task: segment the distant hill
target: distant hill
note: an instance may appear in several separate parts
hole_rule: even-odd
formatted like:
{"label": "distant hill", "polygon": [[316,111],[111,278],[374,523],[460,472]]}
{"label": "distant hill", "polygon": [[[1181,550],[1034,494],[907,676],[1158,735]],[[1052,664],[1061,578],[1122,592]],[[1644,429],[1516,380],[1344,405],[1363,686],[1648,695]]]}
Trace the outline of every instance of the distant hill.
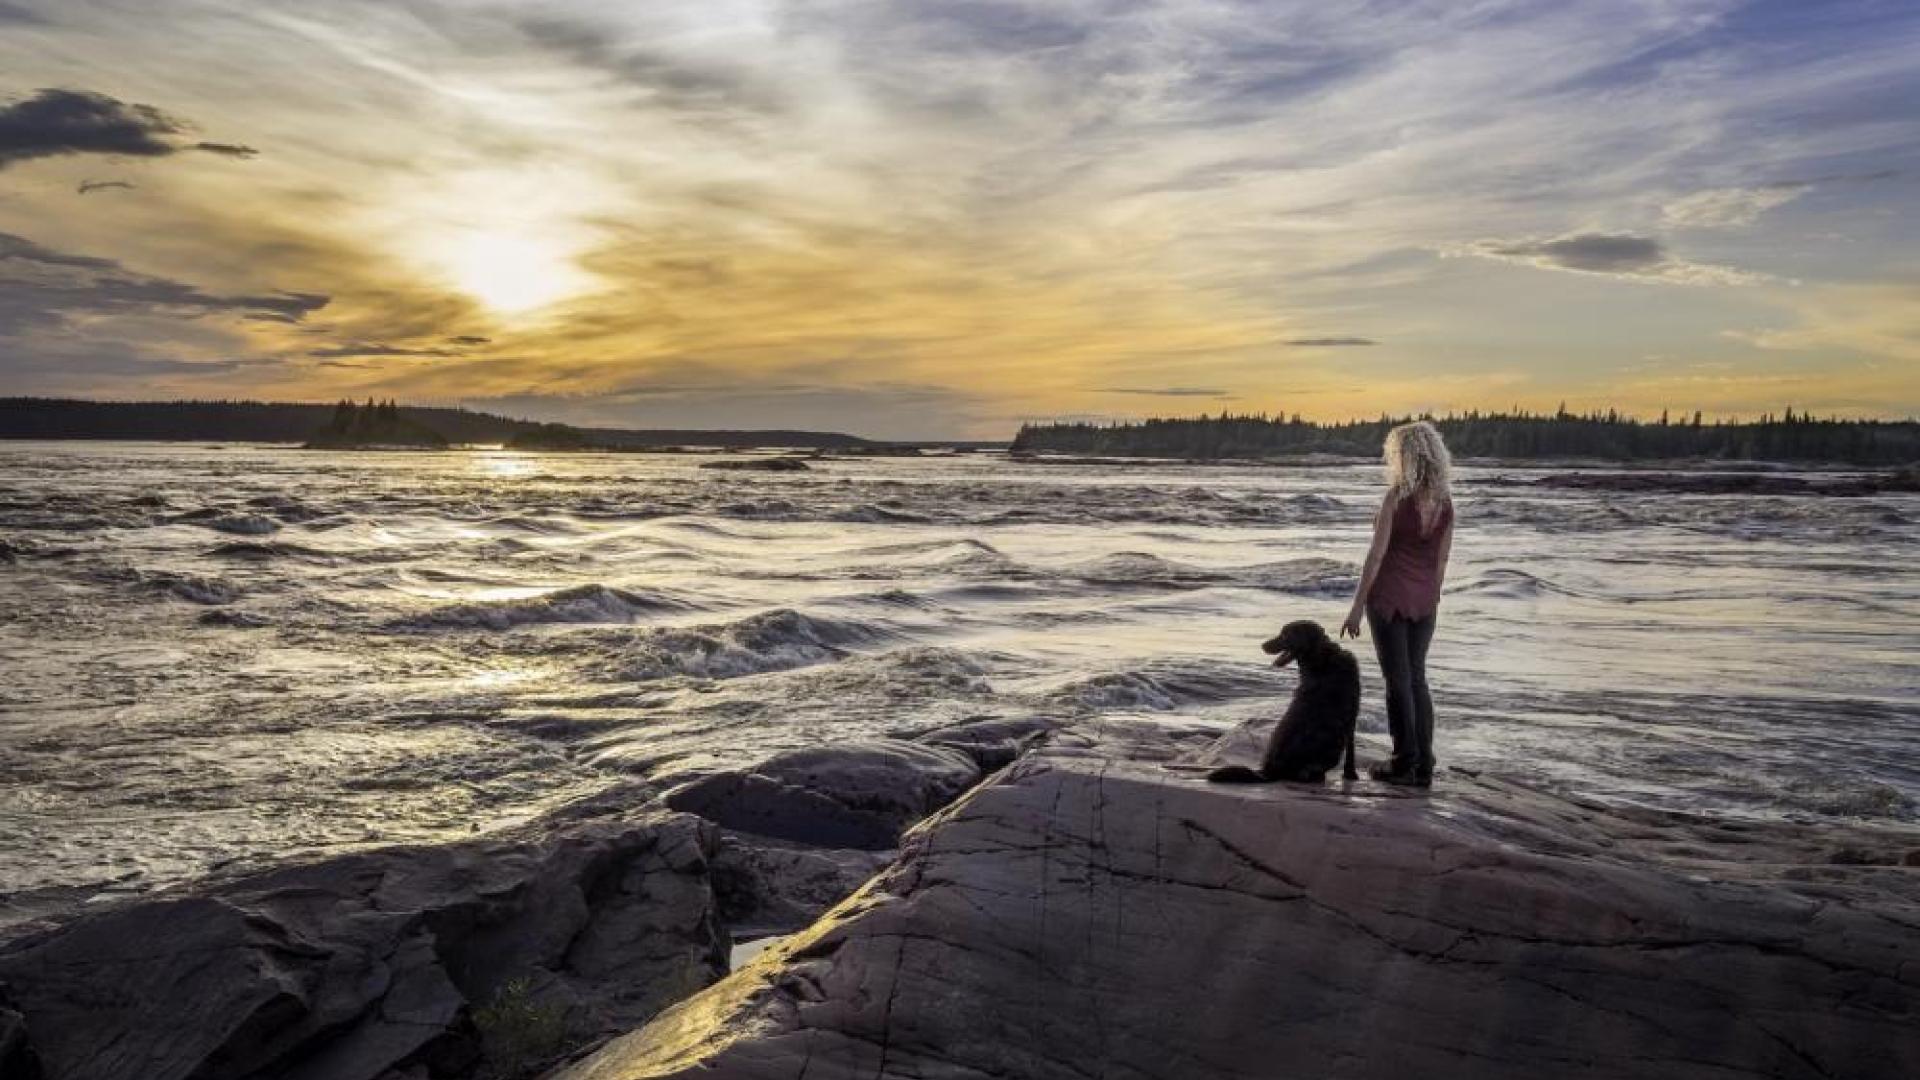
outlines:
{"label": "distant hill", "polygon": [[[1587,415],[1471,414],[1433,418],[1455,456],[1526,460],[1587,458],[1620,461],[1698,459],[1830,463],[1870,466],[1903,465],[1920,461],[1920,422],[1816,419],[1788,410],[1781,416],[1740,423],[1704,423],[1700,417],[1644,422],[1612,413]],[[1196,459],[1287,457],[1311,454],[1378,456],[1387,429],[1403,420],[1390,419],[1323,424],[1293,419],[1226,415],[1107,424],[1066,423],[1023,426],[1012,451]]]}
{"label": "distant hill", "polygon": [[[114,402],[67,399],[14,397],[0,399],[0,438],[305,443],[326,436],[340,405],[239,401]],[[572,428],[460,409],[394,405],[390,423],[395,430],[421,428],[451,443],[505,444],[526,433],[542,432],[557,444],[574,440],[556,432],[577,433],[578,446],[613,449],[634,449],[680,445],[722,447],[774,446],[837,449],[868,447],[881,444],[842,433],[786,430],[733,430]]]}

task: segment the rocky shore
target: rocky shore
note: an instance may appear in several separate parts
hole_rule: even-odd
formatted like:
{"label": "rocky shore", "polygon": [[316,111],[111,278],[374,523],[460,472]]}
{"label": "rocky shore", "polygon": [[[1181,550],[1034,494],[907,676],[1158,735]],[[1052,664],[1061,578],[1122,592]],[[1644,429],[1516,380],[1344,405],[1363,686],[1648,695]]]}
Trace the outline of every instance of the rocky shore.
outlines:
{"label": "rocky shore", "polygon": [[[372,1080],[549,1075],[554,1080],[888,1077],[1864,1077],[1920,1075],[1920,829],[1743,823],[1591,804],[1489,777],[1450,773],[1430,796],[1377,787],[1211,787],[1199,779],[1204,764],[1243,753],[1251,739],[1138,720],[1063,731],[1038,722],[981,724],[785,756],[653,796],[641,788],[515,834],[444,847],[388,849],[208,882],[180,894],[14,931],[0,950],[0,1072],[9,1080],[249,1078]],[[727,951],[738,938],[787,935],[729,975]]]}

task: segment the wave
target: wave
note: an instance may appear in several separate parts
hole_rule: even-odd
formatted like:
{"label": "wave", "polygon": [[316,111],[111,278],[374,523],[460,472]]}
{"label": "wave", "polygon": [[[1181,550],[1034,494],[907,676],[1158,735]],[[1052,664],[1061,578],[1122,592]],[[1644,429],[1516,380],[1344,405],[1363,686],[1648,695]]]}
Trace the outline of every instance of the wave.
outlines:
{"label": "wave", "polygon": [[328,516],[328,511],[321,510],[292,497],[281,495],[267,495],[248,499],[246,505],[260,509],[285,523],[307,522]]}
{"label": "wave", "polygon": [[1778,790],[1777,804],[1789,810],[1807,811],[1826,816],[1888,820],[1912,820],[1920,810],[1914,798],[1890,784],[1855,778],[1836,778],[1831,780],[1791,782]]}
{"label": "wave", "polygon": [[1233,573],[1235,579],[1247,585],[1284,592],[1320,596],[1349,594],[1358,586],[1359,576],[1358,568],[1342,561],[1317,557],[1303,557],[1238,568]]}
{"label": "wave", "polygon": [[109,586],[124,587],[203,605],[214,606],[230,603],[243,593],[239,586],[219,578],[167,570],[146,570],[122,563],[109,563],[85,567],[75,574],[81,579]]}
{"label": "wave", "polygon": [[927,524],[936,521],[933,516],[904,509],[896,503],[881,503],[877,504],[863,504],[828,514],[830,520],[849,523],[901,524]]}
{"label": "wave", "polygon": [[460,629],[509,630],[520,626],[556,623],[622,623],[664,613],[690,610],[695,606],[691,602],[657,592],[642,593],[598,584],[586,584],[522,599],[453,604],[388,623],[388,629],[407,631]]}
{"label": "wave", "polygon": [[1027,584],[983,582],[938,590],[931,595],[942,601],[954,603],[1040,600],[1055,594],[1042,586]]}
{"label": "wave", "polygon": [[732,529],[708,520],[693,518],[671,518],[654,522],[658,527],[671,529],[677,531],[721,538],[731,540],[756,541],[764,538],[753,533]]}
{"label": "wave", "polygon": [[1109,672],[1070,680],[1044,693],[1043,700],[1050,705],[1097,712],[1118,709],[1146,709],[1154,711],[1170,711],[1189,704],[1219,702],[1235,698],[1283,692],[1288,682],[1267,666],[1255,663],[1231,664],[1208,661],[1168,661],[1138,669]]}
{"label": "wave", "polygon": [[266,627],[271,624],[267,618],[257,613],[218,608],[204,613],[196,620],[201,625],[233,628],[238,629],[254,629]]}
{"label": "wave", "polygon": [[200,605],[215,606],[231,603],[242,594],[238,586],[217,578],[166,571],[135,571],[137,582],[142,588]]}
{"label": "wave", "polygon": [[1507,599],[1531,599],[1546,595],[1580,596],[1577,592],[1525,571],[1508,568],[1492,568],[1454,590],[1461,593]]}
{"label": "wave", "polygon": [[959,650],[936,646],[911,645],[882,652],[847,657],[846,661],[809,674],[782,696],[788,701],[806,697],[842,702],[861,699],[885,701],[891,707],[907,702],[947,700],[957,696],[976,696],[993,694],[984,666],[973,656]]}
{"label": "wave", "polygon": [[221,514],[198,522],[204,527],[226,533],[242,535],[269,535],[282,529],[280,522],[261,514]]}
{"label": "wave", "polygon": [[650,629],[626,645],[628,654],[598,667],[600,676],[617,681],[651,681],[681,676],[722,679],[782,671],[844,659],[855,647],[872,644],[894,636],[873,624],[815,616],[784,608],[763,612],[729,623],[683,628]]}
{"label": "wave", "polygon": [[24,558],[37,556],[43,553],[43,545],[31,539],[11,537],[0,537],[0,564],[13,564]]}
{"label": "wave", "polygon": [[1359,577],[1352,565],[1327,558],[1305,557],[1246,566],[1215,569],[1194,566],[1147,553],[1121,552],[1071,566],[1061,576],[1095,585],[1177,588],[1197,588],[1220,585],[1233,585],[1312,595],[1328,595],[1352,591]]}
{"label": "wave", "polygon": [[1067,567],[1062,576],[1093,584],[1133,586],[1197,586],[1217,583],[1231,579],[1228,575],[1215,571],[1204,570],[1151,554],[1139,552],[1118,552]]}
{"label": "wave", "polygon": [[893,588],[851,597],[846,602],[919,610],[940,610],[941,604],[929,598],[903,589]]}
{"label": "wave", "polygon": [[281,541],[235,541],[217,545],[206,552],[207,557],[247,562],[265,562],[287,559],[329,565],[338,561],[337,556],[333,553],[299,544]]}

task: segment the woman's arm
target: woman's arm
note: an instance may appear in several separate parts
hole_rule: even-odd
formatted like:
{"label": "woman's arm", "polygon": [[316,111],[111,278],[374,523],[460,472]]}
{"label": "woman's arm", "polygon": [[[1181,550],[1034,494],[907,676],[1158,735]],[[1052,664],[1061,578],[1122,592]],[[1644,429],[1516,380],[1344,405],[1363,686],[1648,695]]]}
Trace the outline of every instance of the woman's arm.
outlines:
{"label": "woman's arm", "polygon": [[1454,526],[1457,520],[1457,515],[1448,521],[1446,530],[1441,540],[1440,550],[1436,578],[1436,588],[1443,586],[1450,557]]}
{"label": "woman's arm", "polygon": [[1371,544],[1364,563],[1361,579],[1349,614],[1340,631],[1340,636],[1357,638],[1366,607],[1367,599],[1374,584],[1391,537],[1399,495],[1391,490],[1385,497],[1377,514]]}

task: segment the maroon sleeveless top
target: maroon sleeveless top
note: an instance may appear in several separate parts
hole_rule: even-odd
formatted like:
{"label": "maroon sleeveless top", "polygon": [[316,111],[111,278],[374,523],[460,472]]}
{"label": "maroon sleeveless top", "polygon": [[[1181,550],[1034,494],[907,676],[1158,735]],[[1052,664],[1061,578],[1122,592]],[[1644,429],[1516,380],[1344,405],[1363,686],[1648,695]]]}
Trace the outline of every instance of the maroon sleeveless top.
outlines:
{"label": "maroon sleeveless top", "polygon": [[1416,498],[1404,497],[1396,508],[1389,543],[1368,598],[1367,609],[1384,618],[1400,617],[1416,621],[1432,616],[1437,612],[1440,596],[1443,545],[1453,526],[1453,508],[1450,501],[1443,503],[1430,530],[1424,530]]}

